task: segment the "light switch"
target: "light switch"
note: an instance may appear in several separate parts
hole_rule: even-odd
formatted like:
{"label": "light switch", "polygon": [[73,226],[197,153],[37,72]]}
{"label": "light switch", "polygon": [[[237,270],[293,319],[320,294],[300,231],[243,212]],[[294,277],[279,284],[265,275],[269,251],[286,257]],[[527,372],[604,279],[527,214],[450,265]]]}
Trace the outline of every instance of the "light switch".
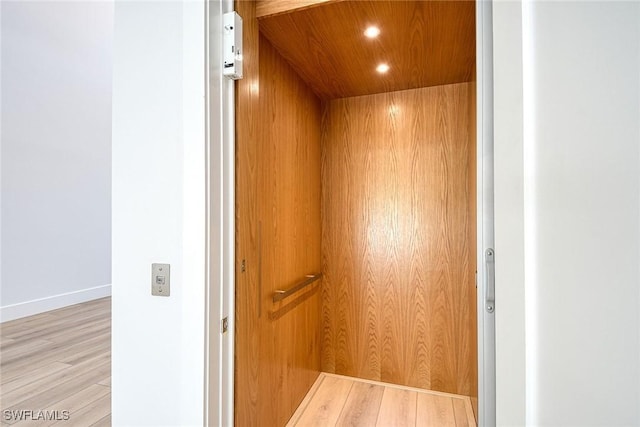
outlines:
{"label": "light switch", "polygon": [[151,283],[152,287],[152,295],[157,296],[170,296],[170,264],[166,264],[152,263],[152,279]]}

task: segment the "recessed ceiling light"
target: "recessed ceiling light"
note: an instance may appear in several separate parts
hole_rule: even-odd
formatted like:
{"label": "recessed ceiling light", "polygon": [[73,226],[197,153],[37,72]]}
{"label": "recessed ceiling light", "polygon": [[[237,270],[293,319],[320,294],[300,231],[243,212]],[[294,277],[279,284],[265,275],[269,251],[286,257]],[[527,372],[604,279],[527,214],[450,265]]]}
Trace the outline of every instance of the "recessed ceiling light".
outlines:
{"label": "recessed ceiling light", "polygon": [[369,38],[373,38],[377,37],[380,33],[380,29],[378,27],[374,26],[370,26],[364,31],[364,35]]}
{"label": "recessed ceiling light", "polygon": [[385,63],[381,63],[376,67],[376,71],[379,73],[386,73],[389,69],[390,67]]}

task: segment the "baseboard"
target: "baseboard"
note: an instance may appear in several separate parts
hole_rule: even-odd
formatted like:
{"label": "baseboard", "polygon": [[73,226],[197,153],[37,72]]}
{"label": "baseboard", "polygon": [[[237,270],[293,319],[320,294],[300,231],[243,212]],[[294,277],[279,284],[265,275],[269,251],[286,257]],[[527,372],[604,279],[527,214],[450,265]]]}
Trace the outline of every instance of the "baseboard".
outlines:
{"label": "baseboard", "polygon": [[104,297],[111,296],[111,284],[100,286],[38,299],[0,307],[0,323],[68,306]]}

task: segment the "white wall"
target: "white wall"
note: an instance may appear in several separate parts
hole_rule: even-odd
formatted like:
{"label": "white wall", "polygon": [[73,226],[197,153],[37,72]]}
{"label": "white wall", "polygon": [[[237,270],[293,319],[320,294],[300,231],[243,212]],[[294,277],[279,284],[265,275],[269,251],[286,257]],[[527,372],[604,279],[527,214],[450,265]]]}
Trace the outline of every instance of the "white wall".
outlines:
{"label": "white wall", "polygon": [[[179,426],[202,425],[204,415],[205,363],[205,193],[205,7],[203,1],[183,1],[136,2],[124,1],[115,4],[113,92],[113,262],[112,417],[115,426]],[[171,297],[151,296],[151,266],[153,262],[171,263]]]}
{"label": "white wall", "polygon": [[2,199],[1,210],[2,247],[0,316],[3,321],[110,294],[111,260],[111,61],[113,5],[109,2],[3,2],[1,22],[2,87],[1,166]]}
{"label": "white wall", "polygon": [[531,120],[535,133],[531,135],[532,157],[524,160],[532,163],[530,179],[535,182],[530,195],[534,210],[531,239],[535,239],[528,262],[536,275],[531,284],[535,289],[535,301],[529,301],[537,326],[537,336],[528,337],[528,343],[537,349],[530,368],[534,371],[532,422],[538,425],[586,425],[628,426],[640,423],[640,228],[640,2],[540,3],[531,8],[532,53],[533,71],[529,84],[533,85]]}
{"label": "white wall", "polygon": [[495,318],[496,330],[496,420],[498,426],[518,426],[525,424],[525,307],[524,272],[524,210],[523,120],[522,59],[522,42],[521,3],[512,1],[504,2],[494,2],[493,12],[494,96],[494,183],[495,246],[496,300]]}
{"label": "white wall", "polygon": [[[504,50],[494,49],[496,75],[496,233],[498,378],[516,377],[498,384],[498,419],[500,425],[520,425],[525,422],[522,401],[526,398],[526,424],[546,426],[628,426],[640,424],[640,27],[640,2],[533,2],[523,8],[517,3],[497,5],[498,12],[494,18],[494,35],[499,32]],[[498,80],[498,73],[506,74],[521,64],[523,72]],[[509,257],[512,251],[524,251],[524,265]],[[522,322],[524,314],[526,335],[510,334]],[[521,381],[523,361],[526,365],[526,381]],[[513,307],[498,314],[505,305]]]}

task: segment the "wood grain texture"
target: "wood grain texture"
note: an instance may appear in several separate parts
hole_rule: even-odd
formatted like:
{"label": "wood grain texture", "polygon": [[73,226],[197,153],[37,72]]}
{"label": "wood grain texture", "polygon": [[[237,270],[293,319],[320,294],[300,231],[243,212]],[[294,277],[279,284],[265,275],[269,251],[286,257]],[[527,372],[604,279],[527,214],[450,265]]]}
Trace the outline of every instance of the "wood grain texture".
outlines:
{"label": "wood grain texture", "polygon": [[286,425],[289,426],[295,426],[297,422],[302,415],[309,404],[313,399],[316,393],[320,387],[324,379],[325,374],[321,373],[316,380],[292,416],[289,420]]}
{"label": "wood grain texture", "polygon": [[342,1],[340,0],[257,0],[256,5],[256,16],[259,18],[263,18],[268,16],[280,14],[308,8],[330,1]]}
{"label": "wood grain texture", "polygon": [[417,425],[432,426],[441,426],[445,427],[450,426],[456,426],[456,418],[454,410],[454,401],[450,399],[441,396],[425,394],[418,395],[418,403],[416,417]]}
{"label": "wood grain texture", "polygon": [[239,84],[236,102],[236,181],[237,207],[236,254],[237,261],[236,302],[236,335],[235,410],[236,424],[244,426],[271,425],[285,425],[319,374],[320,364],[320,281],[277,303],[271,300],[275,290],[289,287],[309,274],[320,272],[320,134],[321,108],[319,100],[265,39],[258,36],[254,2],[239,1],[235,7],[243,17],[245,29],[244,46],[247,64],[252,63]]}
{"label": "wood grain texture", "polygon": [[243,426],[255,426],[259,424],[258,418],[259,390],[258,386],[261,354],[259,316],[260,252],[259,217],[259,188],[262,147],[259,128],[261,118],[259,92],[260,88],[259,71],[259,34],[254,1],[235,1],[235,9],[243,18],[243,51],[244,63],[243,68],[244,78],[236,82],[235,94],[236,100],[236,156],[235,255],[236,266],[235,275],[235,346],[234,413],[236,425]]}
{"label": "wood grain texture", "polygon": [[[74,425],[84,426],[88,426],[90,427],[97,423],[101,423],[105,417],[110,417],[111,411],[111,402],[110,395],[101,398],[85,406],[73,414],[73,421]],[[59,421],[51,425],[58,426],[63,426],[68,425],[69,421]]]}
{"label": "wood grain texture", "polygon": [[72,365],[58,362],[51,362],[53,363],[43,365],[30,370],[28,375],[19,376],[7,381],[2,377],[2,395],[4,396],[29,384],[35,381],[37,381],[54,374],[60,371],[65,370],[71,367]]}
{"label": "wood grain texture", "polygon": [[434,426],[443,427],[466,426],[475,427],[476,423],[472,413],[469,397],[438,392],[331,374],[322,373],[292,418],[287,425],[304,427],[313,426],[374,426],[385,427],[400,426],[413,427]]}
{"label": "wood grain texture", "polygon": [[321,380],[320,386],[315,392],[312,399],[308,403],[303,412],[294,425],[304,427],[318,426],[316,427],[334,426],[336,425],[354,382],[347,379],[323,376]]}
{"label": "wood grain texture", "polygon": [[[0,411],[41,410],[57,411],[68,410],[74,425],[87,425],[110,415],[111,390],[110,385],[111,362],[110,335],[111,298],[104,298],[25,318],[3,323],[1,333],[4,338],[0,364],[1,380]],[[3,419],[7,424],[19,426],[50,425],[56,421]]]}
{"label": "wood grain texture", "polygon": [[111,415],[112,414],[109,414],[90,426],[91,427],[110,427],[112,426]]}
{"label": "wood grain texture", "polygon": [[[478,262],[473,262],[477,257],[477,217],[476,212],[472,210],[477,206],[477,154],[475,141],[469,149],[469,164],[472,165],[469,175],[469,191],[468,193],[472,219],[469,225],[469,235],[472,236],[471,247],[471,254],[472,260],[471,265],[474,265]],[[477,117],[476,112],[477,108],[476,104],[477,100],[477,84],[475,81],[470,83],[470,92],[469,115],[470,119],[469,124],[469,135],[474,142],[477,138]],[[475,357],[471,366],[471,377],[475,380],[469,394],[470,397],[471,409],[477,424],[477,418],[478,410],[477,406],[478,400],[478,391],[477,382],[478,374],[477,357]],[[478,338],[477,331],[471,335],[471,347],[477,353]],[[470,317],[477,320],[477,305],[474,304],[470,309]],[[474,288],[473,295],[477,295]],[[478,269],[476,265],[474,272]]]}
{"label": "wood grain texture", "polygon": [[[468,427],[469,425],[468,420],[468,416],[474,417],[472,411],[469,413],[467,413],[467,406],[464,400],[459,399],[453,401],[453,410],[455,418],[455,422],[457,426]],[[469,406],[470,408],[470,401]]]}
{"label": "wood grain texture", "polygon": [[[315,7],[272,16],[261,19],[259,28],[320,98],[331,99],[472,81],[474,77],[475,51],[475,1],[381,1],[331,1]],[[374,40],[364,38],[363,32],[370,25],[377,25],[382,33]],[[374,70],[380,62],[386,62],[391,69],[382,76]]]}
{"label": "wood grain texture", "polygon": [[[91,405],[98,400],[104,398],[108,398],[111,388],[95,384],[81,390],[76,393],[51,405],[46,408],[42,408],[42,410],[49,411],[53,411],[68,410],[70,414],[74,413],[74,423],[77,418],[78,412],[89,405]],[[42,427],[52,425],[57,421],[29,420],[25,420],[15,424],[15,426],[22,427]],[[106,415],[103,413],[99,412],[93,415],[99,419]],[[110,414],[110,407],[107,413]],[[110,404],[110,400],[107,402]]]}
{"label": "wood grain texture", "polygon": [[395,388],[387,387],[384,391],[383,397],[381,403],[376,426],[381,427],[406,427],[416,425],[417,392]]}
{"label": "wood grain texture", "polygon": [[475,209],[470,192],[475,192],[470,176],[476,172],[471,153],[475,150],[474,138],[470,133],[470,107],[472,84],[460,84],[335,100],[327,103],[323,120],[322,187],[323,339],[323,371],[466,395],[476,394],[475,241]]}
{"label": "wood grain texture", "polygon": [[[271,300],[276,289],[287,288],[303,279],[306,275],[319,272],[321,266],[320,247],[320,179],[321,175],[320,132],[321,110],[319,101],[265,38],[260,37],[260,102],[264,166],[261,174],[262,264],[262,296],[263,312],[269,314],[263,319],[264,332],[261,337],[262,348],[267,350],[263,362],[265,378],[260,391],[265,396],[279,396],[276,400],[264,399],[263,413],[270,414],[261,419],[275,425],[284,425],[293,413],[319,374],[320,366],[320,280],[294,295],[276,303]],[[274,316],[270,314],[284,311],[286,315]]]}
{"label": "wood grain texture", "polygon": [[375,426],[384,392],[384,387],[377,385],[360,382],[355,382],[352,386],[340,416],[336,424],[338,426]]}

